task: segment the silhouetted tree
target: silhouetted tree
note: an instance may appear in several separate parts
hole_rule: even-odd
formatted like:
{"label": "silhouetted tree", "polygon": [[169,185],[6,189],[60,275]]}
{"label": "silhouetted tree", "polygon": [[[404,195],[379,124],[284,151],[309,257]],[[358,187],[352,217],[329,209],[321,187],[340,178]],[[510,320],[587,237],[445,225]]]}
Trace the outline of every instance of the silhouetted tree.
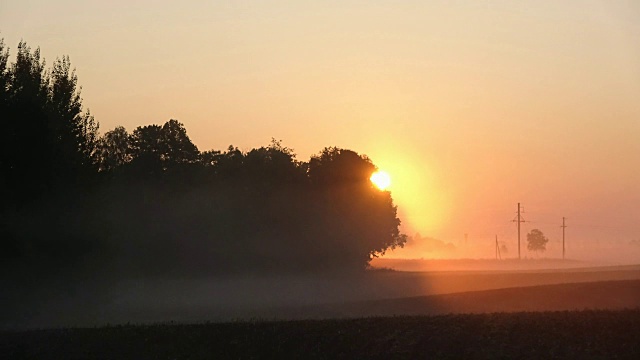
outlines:
{"label": "silhouetted tree", "polygon": [[38,48],[32,51],[24,42],[19,43],[15,63],[8,64],[9,54],[0,41],[0,155],[0,184],[3,197],[0,224],[3,258],[11,259],[24,268],[37,264],[47,271],[66,267],[71,268],[80,263],[111,265],[127,275],[207,274],[212,272],[255,271],[285,271],[362,268],[374,257],[405,243],[407,238],[399,232],[400,221],[389,192],[379,190],[368,180],[377,167],[367,157],[346,149],[326,148],[307,162],[297,161],[294,151],[273,138],[269,145],[244,152],[232,145],[225,151],[212,150],[200,153],[189,137],[183,124],[173,119],[161,125],[140,126],[130,133],[120,126],[97,137],[98,124],[83,107],[77,77],[67,56],[57,60],[47,73]]}
{"label": "silhouetted tree", "polygon": [[543,232],[538,229],[532,229],[527,235],[527,246],[528,250],[536,252],[540,251],[542,252],[546,250],[546,245],[549,239],[544,236]]}
{"label": "silhouetted tree", "polygon": [[354,151],[332,147],[328,147],[315,156],[310,159],[308,172],[311,180],[316,186],[329,188],[335,185],[343,186],[350,185],[369,187],[373,186],[369,180],[370,175],[376,171],[376,167],[372,163],[366,156],[360,156]]}
{"label": "silhouetted tree", "polygon": [[[89,112],[83,113],[82,108],[82,101],[77,83],[77,77],[74,70],[70,70],[70,58],[66,56],[61,59],[57,59],[54,63],[50,76],[47,80],[48,85],[47,94],[47,104],[53,147],[52,158],[56,172],[66,174],[91,173],[95,171],[97,145],[98,141],[98,125]],[[68,177],[62,181],[68,181]]]}
{"label": "silhouetted tree", "polygon": [[6,114],[8,103],[9,97],[10,75],[8,69],[8,65],[9,51],[5,47],[4,40],[0,38],[0,113]]}
{"label": "silhouetted tree", "polygon": [[397,217],[397,210],[393,203],[389,192],[378,190],[368,179],[377,169],[369,159],[352,151],[333,147],[324,149],[321,153],[310,160],[308,174],[316,196],[316,203],[321,206],[322,215],[311,228],[318,233],[330,244],[329,250],[335,248],[342,249],[338,254],[329,251],[330,256],[341,258],[346,263],[365,265],[374,257],[384,253],[387,249],[404,246],[407,240],[405,235],[399,233],[400,221]]}
{"label": "silhouetted tree", "polygon": [[197,147],[193,144],[188,136],[184,125],[177,121],[178,120],[171,119],[162,126],[162,152],[161,156],[165,167],[169,167],[182,164],[189,164],[197,161],[199,154]]}
{"label": "silhouetted tree", "polygon": [[216,172],[220,178],[226,178],[228,179],[236,177],[242,176],[245,154],[236,147],[231,145],[226,149],[228,150],[215,157],[216,168]]}
{"label": "silhouetted tree", "polygon": [[[0,162],[5,183],[13,190],[14,200],[22,202],[39,199],[48,194],[53,194],[62,187],[68,188],[82,184],[93,171],[94,157],[97,134],[97,124],[89,113],[83,113],[80,92],[77,88],[77,77],[71,69],[68,57],[56,61],[48,75],[44,70],[44,61],[40,60],[40,49],[32,50],[23,42],[19,42],[15,61],[7,71],[1,70],[3,86],[0,96],[4,97],[2,111],[2,151]],[[0,68],[7,68],[5,62],[6,52],[0,52]]]}
{"label": "silhouetted tree", "polygon": [[[0,38],[0,116],[7,117],[11,114],[9,112],[10,84],[11,75],[8,68],[8,63],[9,51],[5,47],[4,40]],[[3,173],[0,177],[0,196],[6,200],[9,192],[7,181],[8,181],[6,171],[10,171],[10,169],[12,162],[8,155],[9,151],[10,139],[9,129],[7,129],[8,124],[6,120],[0,120],[0,125],[2,125],[5,130],[0,132],[0,168]]]}
{"label": "silhouetted tree", "polygon": [[[97,124],[88,112],[83,112],[82,103],[75,73],[71,71],[68,57],[55,61],[52,68],[47,72],[38,48],[32,51],[26,43],[20,41],[14,63],[7,65],[8,51],[0,48],[0,120],[3,130],[0,134],[0,183],[2,187],[2,202],[0,232],[4,249],[13,249],[8,252],[13,259],[22,258],[20,266],[72,265],[96,241],[89,230],[93,221],[88,208],[88,191],[95,173],[94,159]],[[55,273],[54,269],[49,269],[49,273]]]}
{"label": "silhouetted tree", "polygon": [[245,155],[243,160],[246,171],[246,176],[257,184],[261,184],[267,188],[276,189],[285,186],[289,186],[295,183],[300,183],[305,176],[304,170],[300,167],[300,163],[295,160],[295,155],[292,150],[286,147],[282,146],[281,142],[273,139],[269,146],[251,150]]}
{"label": "silhouetted tree", "polygon": [[503,242],[501,243],[500,243],[499,247],[501,255],[502,254],[506,254],[508,253],[508,249],[507,245]]}
{"label": "silhouetted tree", "polygon": [[9,81],[6,94],[8,98],[4,114],[0,119],[3,128],[1,141],[2,145],[2,175],[11,192],[10,202],[29,202],[40,197],[49,186],[49,179],[51,175],[50,162],[50,145],[49,126],[46,113],[47,91],[44,75],[44,64],[40,59],[40,53],[39,48],[32,52],[24,42],[19,42],[18,49],[15,62],[9,67],[7,74]]}
{"label": "silhouetted tree", "polygon": [[158,176],[164,169],[162,162],[163,145],[162,132],[162,127],[158,125],[150,125],[136,128],[132,133],[129,140],[130,146],[130,151],[132,159],[132,167],[138,172],[150,176]]}
{"label": "silhouetted tree", "polygon": [[200,153],[200,158],[199,156],[198,162],[204,166],[205,167],[213,167],[217,165],[218,160],[221,156],[221,151],[217,150],[208,150]]}
{"label": "silhouetted tree", "polygon": [[125,128],[120,125],[113,130],[107,132],[99,139],[98,146],[98,162],[100,171],[113,171],[129,163],[131,159],[129,139],[129,135]]}
{"label": "silhouetted tree", "polygon": [[179,169],[187,164],[196,164],[199,158],[199,152],[197,148],[190,140],[183,125],[176,120],[170,120],[162,126],[156,125],[145,126],[136,128],[131,135],[129,142],[132,166],[138,173],[142,173],[153,177],[165,172]]}

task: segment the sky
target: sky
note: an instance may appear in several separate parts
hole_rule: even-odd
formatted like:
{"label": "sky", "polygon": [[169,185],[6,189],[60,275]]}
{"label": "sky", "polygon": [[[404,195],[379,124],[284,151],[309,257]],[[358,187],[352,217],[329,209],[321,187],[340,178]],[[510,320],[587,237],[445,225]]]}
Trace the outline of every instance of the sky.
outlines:
{"label": "sky", "polygon": [[385,1],[381,0],[271,1],[191,1],[143,0],[83,1],[7,0],[0,2],[0,36],[14,53],[21,38],[34,48],[38,46],[49,65],[59,56],[69,55],[79,77],[84,104],[98,120],[103,133],[121,124],[130,131],[138,126],[178,119],[200,150],[225,149],[231,144],[246,150],[268,144],[273,137],[294,150],[303,161],[327,146],[339,146],[365,154],[393,177],[391,190],[405,231],[460,244],[466,233],[470,243],[489,244],[496,235],[513,247],[517,234],[514,219],[518,201],[524,206],[523,232],[539,227],[556,245],[561,237],[562,216],[567,218],[567,236],[571,244],[621,244],[640,239],[640,3],[633,1],[547,1]]}

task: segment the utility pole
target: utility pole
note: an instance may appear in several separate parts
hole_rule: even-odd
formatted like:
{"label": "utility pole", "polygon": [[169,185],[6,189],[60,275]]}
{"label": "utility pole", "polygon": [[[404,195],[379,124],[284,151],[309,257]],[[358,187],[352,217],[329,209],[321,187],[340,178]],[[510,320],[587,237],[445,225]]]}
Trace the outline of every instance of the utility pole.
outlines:
{"label": "utility pole", "polygon": [[518,255],[519,259],[521,259],[520,240],[520,226],[521,220],[520,203],[518,203],[518,207],[517,212],[518,220],[517,224],[518,232]]}
{"label": "utility pole", "polygon": [[[519,202],[518,204],[517,213],[517,219],[514,219],[513,222],[517,222],[518,238],[518,259],[521,259],[521,254],[520,237],[521,239],[520,232],[521,226],[519,225],[523,222],[525,222],[521,215],[521,206]],[[522,211],[523,214],[525,212],[523,211]]]}
{"label": "utility pole", "polygon": [[563,261],[565,258],[565,228],[567,227],[565,224],[565,217],[562,217],[563,220],[561,228],[562,228],[562,255]]}
{"label": "utility pole", "polygon": [[496,259],[501,259],[501,255],[498,241],[497,234],[495,238],[496,254]]}

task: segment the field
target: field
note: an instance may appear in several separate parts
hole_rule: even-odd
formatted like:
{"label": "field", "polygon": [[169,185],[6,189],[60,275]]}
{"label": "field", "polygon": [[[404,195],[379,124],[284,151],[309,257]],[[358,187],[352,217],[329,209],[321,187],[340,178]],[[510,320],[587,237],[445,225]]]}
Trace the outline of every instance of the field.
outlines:
{"label": "field", "polygon": [[[621,281],[590,282],[509,288],[469,292],[379,300],[364,301],[318,306],[314,307],[315,315],[320,318],[414,315],[432,315],[458,313],[522,312],[567,311],[590,309],[603,309],[616,310],[640,308],[640,280],[625,280]],[[313,309],[302,309],[299,314],[301,318],[311,313]]]}
{"label": "field", "polygon": [[[98,302],[83,302],[71,296],[38,304],[31,313],[14,311],[32,306],[24,301],[21,307],[4,308],[0,329],[0,352],[3,358],[70,359],[97,358],[109,359],[310,358],[376,358],[383,359],[406,358],[640,358],[640,266],[581,267],[576,264],[558,269],[539,269],[546,263],[535,263],[530,269],[447,271],[400,271],[378,270],[355,276],[330,275],[319,277],[297,276],[291,277],[236,279],[164,279],[156,281],[130,281],[119,285]],[[481,264],[455,261],[443,264],[449,268]]]}
{"label": "field", "polygon": [[[57,327],[100,326],[105,324],[132,323],[225,321],[256,318],[284,320],[352,316],[420,314],[439,314],[451,312],[567,310],[590,308],[616,309],[640,306],[639,284],[640,265],[628,266],[496,271],[376,271],[350,276],[339,274],[319,276],[302,275],[237,277],[194,279],[129,279],[103,290],[95,282],[82,284],[54,283],[28,292],[20,289],[19,284],[2,284],[3,289],[13,289],[0,296],[0,329],[23,329]],[[439,262],[450,267],[460,265],[459,261]],[[517,302],[520,297],[529,302]],[[563,284],[567,287],[552,287]],[[491,262],[483,264],[491,267]]]}
{"label": "field", "polygon": [[[392,258],[383,257],[373,259],[370,265],[380,268],[391,268],[402,271],[416,271],[420,272],[447,271],[532,271],[540,270],[543,271],[566,269],[583,270],[596,268],[617,267],[621,264],[614,264],[603,262],[585,261],[569,259],[543,258],[525,258],[523,259],[511,258],[499,260],[493,259],[467,259],[463,258],[457,259],[414,259]],[[631,267],[634,265],[628,265],[625,267]]]}
{"label": "field", "polygon": [[387,317],[333,320],[275,321],[256,321],[202,324],[163,324],[140,326],[133,325],[1,333],[0,352],[5,358],[70,359],[255,359],[263,358],[284,359],[360,359],[471,358],[475,359],[498,358],[542,359],[549,358],[588,359],[640,359],[640,310],[616,311],[533,312],[482,314],[467,314],[413,317]]}
{"label": "field", "polygon": [[[285,320],[296,319],[404,315],[424,315],[477,312],[568,310],[633,308],[640,306],[640,266],[620,266],[614,267],[519,271],[441,271],[425,272],[381,271],[361,277],[297,278],[274,281],[256,278],[240,287],[239,281],[224,287],[225,296],[216,298],[207,295],[220,293],[214,285],[200,286],[198,292],[190,291],[196,285],[174,282],[169,289],[147,285],[146,290],[154,294],[154,304],[129,301],[130,306],[111,310],[114,317],[122,315],[120,322],[132,321],[141,322],[174,320],[182,322],[195,322],[207,319],[218,321],[253,318]],[[229,304],[225,299],[234,299],[234,304]]]}

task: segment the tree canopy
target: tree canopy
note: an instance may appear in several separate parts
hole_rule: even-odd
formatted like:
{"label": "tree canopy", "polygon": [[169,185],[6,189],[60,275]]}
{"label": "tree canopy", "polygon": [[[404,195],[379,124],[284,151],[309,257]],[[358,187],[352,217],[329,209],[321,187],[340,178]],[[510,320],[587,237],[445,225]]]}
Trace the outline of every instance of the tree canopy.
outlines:
{"label": "tree canopy", "polygon": [[0,136],[0,165],[2,169],[2,182],[6,200],[13,204],[27,204],[32,201],[56,194],[63,188],[79,186],[87,181],[87,177],[94,171],[98,125],[88,111],[83,111],[82,101],[75,71],[71,70],[69,58],[57,59],[49,71],[45,71],[45,62],[40,57],[39,49],[32,50],[25,42],[19,42],[15,63],[7,64],[9,52],[4,48],[4,44],[0,42],[0,103],[1,119],[3,130]]}
{"label": "tree canopy", "polygon": [[543,232],[538,229],[532,229],[527,235],[527,249],[530,251],[539,252],[543,252],[546,250],[546,246],[548,239],[543,233]]}
{"label": "tree canopy", "polygon": [[3,199],[0,228],[4,248],[3,257],[15,264],[41,266],[46,269],[85,266],[113,273],[149,275],[254,271],[307,271],[366,267],[371,259],[406,242],[406,237],[398,231],[400,223],[390,192],[377,190],[368,179],[377,168],[369,158],[351,150],[328,146],[307,162],[297,160],[294,151],[273,138],[269,145],[244,151],[230,145],[226,150],[200,151],[190,139],[184,125],[177,120],[137,127],[130,132],[120,126],[99,135],[97,122],[83,107],[78,80],[68,57],[57,59],[48,71],[38,49],[33,50],[22,41],[18,46],[15,63],[8,63],[9,52],[0,41],[0,117],[4,130],[0,134],[0,182]]}

